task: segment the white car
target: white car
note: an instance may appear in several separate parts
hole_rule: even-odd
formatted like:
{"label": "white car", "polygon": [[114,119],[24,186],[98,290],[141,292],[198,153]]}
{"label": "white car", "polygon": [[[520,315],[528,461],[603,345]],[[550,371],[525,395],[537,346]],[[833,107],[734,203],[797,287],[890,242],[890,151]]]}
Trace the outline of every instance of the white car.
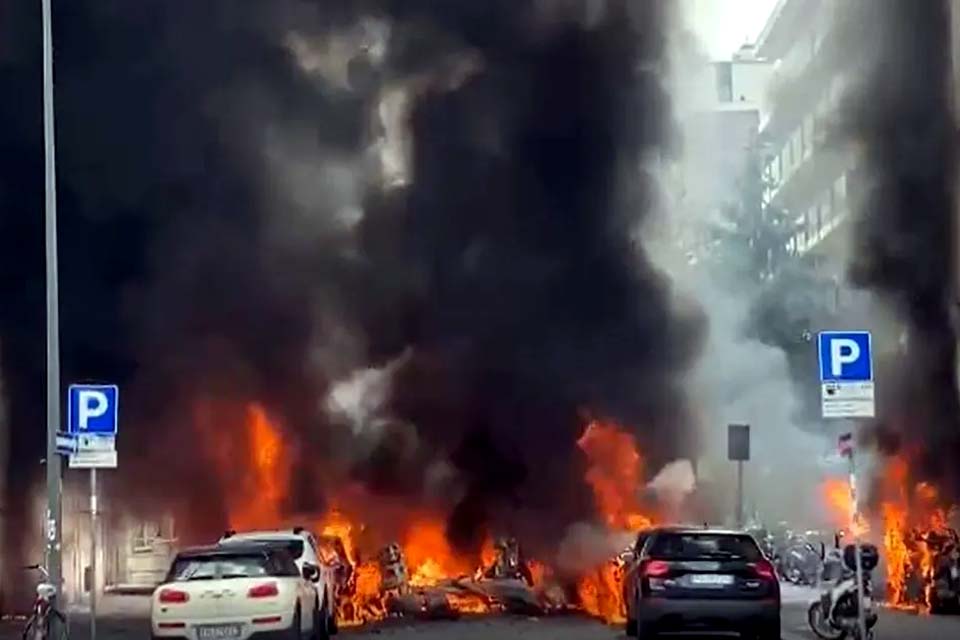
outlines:
{"label": "white car", "polygon": [[302,573],[285,547],[278,545],[248,543],[188,549],[177,554],[165,581],[152,593],[151,630],[153,639],[214,640],[282,639],[287,640],[326,640],[329,632],[310,576]]}
{"label": "white car", "polygon": [[330,566],[321,561],[318,551],[318,542],[314,535],[301,526],[286,530],[237,532],[228,530],[217,543],[222,546],[255,543],[281,544],[287,548],[302,574],[312,576],[311,581],[316,591],[320,610],[325,613],[325,627],[330,635],[338,634],[336,596],[339,592],[335,567]]}

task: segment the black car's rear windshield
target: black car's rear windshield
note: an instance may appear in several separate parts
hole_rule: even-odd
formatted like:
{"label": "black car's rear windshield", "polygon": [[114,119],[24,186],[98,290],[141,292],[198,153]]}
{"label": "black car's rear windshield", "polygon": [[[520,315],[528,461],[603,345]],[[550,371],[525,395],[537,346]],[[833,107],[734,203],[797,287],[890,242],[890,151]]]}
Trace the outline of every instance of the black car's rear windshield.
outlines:
{"label": "black car's rear windshield", "polygon": [[288,554],[244,553],[231,554],[217,553],[216,554],[179,556],[173,562],[166,581],[171,582],[240,578],[298,576],[298,569]]}
{"label": "black car's rear windshield", "polygon": [[659,533],[653,541],[649,552],[651,557],[661,559],[731,559],[755,562],[761,559],[762,555],[754,540],[748,535],[687,532]]}

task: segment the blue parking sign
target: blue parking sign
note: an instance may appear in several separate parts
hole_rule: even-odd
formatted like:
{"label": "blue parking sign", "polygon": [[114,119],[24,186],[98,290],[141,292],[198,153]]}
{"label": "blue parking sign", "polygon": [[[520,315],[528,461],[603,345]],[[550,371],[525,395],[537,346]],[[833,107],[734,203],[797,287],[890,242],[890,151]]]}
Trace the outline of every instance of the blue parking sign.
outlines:
{"label": "blue parking sign", "polygon": [[870,332],[858,331],[856,332],[821,332],[818,337],[821,382],[868,382],[873,380]]}
{"label": "blue parking sign", "polygon": [[117,385],[99,385],[78,384],[69,386],[68,393],[68,429],[69,433],[100,435],[113,435],[117,434],[119,393]]}

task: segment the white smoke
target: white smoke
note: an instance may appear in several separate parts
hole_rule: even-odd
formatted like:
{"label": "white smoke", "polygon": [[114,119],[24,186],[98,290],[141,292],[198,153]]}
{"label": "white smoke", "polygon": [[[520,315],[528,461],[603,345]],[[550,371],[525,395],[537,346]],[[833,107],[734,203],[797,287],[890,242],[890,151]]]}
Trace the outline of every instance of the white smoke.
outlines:
{"label": "white smoke", "polygon": [[610,560],[629,547],[635,542],[635,533],[613,532],[602,526],[593,523],[579,522],[569,527],[557,550],[557,557],[554,565],[560,572],[577,575],[597,567]]}
{"label": "white smoke", "polygon": [[336,421],[346,423],[355,436],[377,436],[390,419],[385,413],[385,407],[390,397],[393,376],[398,369],[409,358],[409,351],[379,368],[366,368],[355,370],[342,380],[336,382],[331,386],[324,403],[324,408],[329,416]]}
{"label": "white smoke", "polygon": [[682,459],[667,464],[661,470],[648,484],[647,488],[654,492],[660,505],[667,507],[672,512],[678,511],[683,502],[696,488],[696,479],[692,463],[688,460]]}
{"label": "white smoke", "polygon": [[[715,497],[731,497],[721,508],[729,522],[734,513],[735,465],[726,459],[728,423],[751,424],[752,458],[746,465],[746,509],[769,521],[792,518],[811,520],[819,510],[816,488],[822,473],[820,461],[830,446],[829,438],[817,436],[796,421],[796,393],[785,351],[747,337],[750,307],[761,289],[757,281],[743,281],[737,264],[721,262],[716,253],[715,228],[725,220],[722,210],[739,203],[751,140],[745,134],[755,131],[760,115],[721,113],[715,94],[716,72],[686,24],[677,24],[673,38],[671,91],[681,129],[683,154],[677,162],[664,164],[660,175],[668,203],[660,227],[647,234],[645,242],[656,263],[672,276],[676,299],[693,298],[707,311],[710,333],[700,363],[688,381],[691,399],[696,403],[700,425],[700,451],[694,479],[692,466],[670,468],[656,484],[669,502],[689,486],[706,489]],[[762,106],[767,96],[757,96],[756,106]],[[783,493],[789,486],[789,500]]]}

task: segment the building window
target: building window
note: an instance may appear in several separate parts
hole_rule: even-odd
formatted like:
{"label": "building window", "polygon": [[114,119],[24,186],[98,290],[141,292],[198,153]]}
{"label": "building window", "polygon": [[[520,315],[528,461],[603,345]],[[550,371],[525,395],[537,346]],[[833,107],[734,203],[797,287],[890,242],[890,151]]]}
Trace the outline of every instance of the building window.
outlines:
{"label": "building window", "polygon": [[729,62],[721,62],[715,64],[717,97],[720,103],[726,103],[732,102],[733,98],[732,75],[732,64]]}

